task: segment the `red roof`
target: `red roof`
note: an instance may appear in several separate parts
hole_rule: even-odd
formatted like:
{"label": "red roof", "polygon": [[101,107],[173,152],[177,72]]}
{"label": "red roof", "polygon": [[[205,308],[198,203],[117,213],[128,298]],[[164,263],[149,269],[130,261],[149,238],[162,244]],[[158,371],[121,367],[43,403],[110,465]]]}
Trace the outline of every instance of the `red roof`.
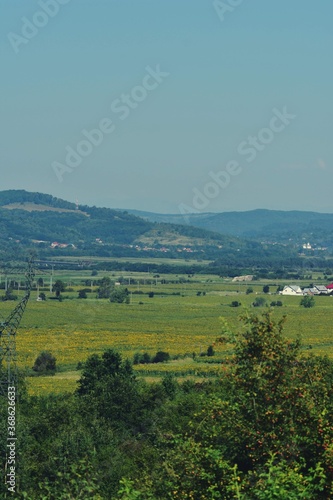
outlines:
{"label": "red roof", "polygon": [[327,290],[328,289],[333,289],[333,283],[332,283],[328,285],[326,285]]}

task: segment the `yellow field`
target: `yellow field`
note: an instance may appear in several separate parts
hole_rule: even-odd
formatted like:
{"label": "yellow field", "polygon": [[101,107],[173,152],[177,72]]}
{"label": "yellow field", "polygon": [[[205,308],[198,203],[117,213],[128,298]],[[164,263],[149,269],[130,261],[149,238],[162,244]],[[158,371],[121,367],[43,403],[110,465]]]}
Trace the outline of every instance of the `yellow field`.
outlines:
{"label": "yellow field", "polygon": [[[28,377],[30,392],[36,394],[51,392],[73,391],[80,374],[76,369],[78,362],[84,362],[91,353],[101,354],[106,348],[114,348],[130,360],[136,352],[149,352],[152,356],[159,350],[167,351],[172,355],[187,355],[186,359],[181,359],[165,364],[139,365],[135,367],[139,375],[159,377],[169,371],[178,376],[194,376],[203,377],[217,375],[221,364],[199,363],[193,360],[192,354],[206,351],[221,333],[221,316],[225,318],[232,329],[241,328],[238,317],[255,300],[256,294],[245,295],[247,285],[205,278],[200,283],[161,285],[140,285],[141,294],[132,293],[131,304],[112,304],[107,300],[97,300],[94,292],[85,300],[77,299],[77,287],[73,293],[64,293],[68,298],[60,302],[56,301],[36,302],[35,292],[28,305],[17,335],[18,367],[30,370],[38,354],[46,349],[56,356],[59,373],[52,377]],[[331,327],[333,320],[333,297],[315,297],[315,308],[305,309],[299,306],[300,297],[282,297],[274,295],[266,295],[267,301],[282,300],[284,307],[274,307],[274,314],[277,319],[286,314],[285,334],[290,337],[302,334],[304,347],[312,353],[333,355],[333,337]],[[5,318],[17,303],[13,302],[0,302],[0,314]],[[230,346],[216,346],[216,356],[220,358],[230,353]],[[251,284],[256,293],[262,292],[262,284]],[[229,307],[234,299],[242,303],[241,307]],[[130,285],[129,290],[136,293],[139,287]],[[147,294],[151,289],[156,294],[150,299]],[[206,292],[206,295],[197,296],[197,291]],[[251,309],[257,313],[263,309]],[[270,287],[275,292],[276,287]]]}

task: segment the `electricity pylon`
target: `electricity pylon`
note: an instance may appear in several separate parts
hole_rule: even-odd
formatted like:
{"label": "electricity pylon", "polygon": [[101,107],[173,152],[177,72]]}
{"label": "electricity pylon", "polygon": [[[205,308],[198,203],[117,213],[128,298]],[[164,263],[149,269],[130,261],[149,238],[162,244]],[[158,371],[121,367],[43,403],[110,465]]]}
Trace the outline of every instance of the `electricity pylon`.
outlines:
{"label": "electricity pylon", "polygon": [[9,387],[17,387],[17,369],[16,364],[17,360],[16,349],[16,333],[23,315],[30,296],[34,275],[33,262],[33,258],[30,258],[28,262],[28,268],[25,274],[26,282],[26,288],[25,295],[14,309],[5,320],[0,321],[0,395],[6,395]]}

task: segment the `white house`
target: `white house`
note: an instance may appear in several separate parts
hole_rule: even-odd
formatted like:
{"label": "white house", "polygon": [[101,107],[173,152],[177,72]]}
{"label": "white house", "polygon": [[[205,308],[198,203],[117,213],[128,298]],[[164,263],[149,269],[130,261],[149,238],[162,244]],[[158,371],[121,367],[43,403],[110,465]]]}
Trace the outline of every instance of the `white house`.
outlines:
{"label": "white house", "polygon": [[325,287],[327,286],[321,285],[314,285],[314,294],[328,294],[329,292],[329,290]]}
{"label": "white house", "polygon": [[282,291],[279,293],[282,295],[295,295],[300,296],[298,295],[303,295],[303,292],[299,285],[286,285]]}
{"label": "white house", "polygon": [[315,295],[316,293],[315,289],[313,288],[304,288],[303,291],[304,295]]}

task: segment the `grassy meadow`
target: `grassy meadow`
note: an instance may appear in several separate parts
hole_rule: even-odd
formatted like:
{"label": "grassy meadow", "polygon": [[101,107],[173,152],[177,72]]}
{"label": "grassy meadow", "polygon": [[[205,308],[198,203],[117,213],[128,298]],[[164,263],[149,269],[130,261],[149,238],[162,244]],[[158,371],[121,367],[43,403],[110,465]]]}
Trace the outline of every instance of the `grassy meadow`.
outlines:
{"label": "grassy meadow", "polygon": [[[17,335],[18,366],[26,371],[29,390],[32,394],[73,391],[81,372],[76,369],[79,362],[84,362],[91,353],[101,354],[106,348],[113,348],[132,361],[134,353],[147,352],[152,355],[161,350],[179,358],[166,363],[134,366],[137,373],[151,381],[168,373],[181,377],[201,378],[219,375],[222,361],[232,352],[230,345],[215,345],[215,356],[210,358],[200,357],[222,332],[222,317],[232,329],[242,328],[238,316],[250,307],[256,297],[264,296],[268,304],[272,301],[281,300],[284,306],[274,308],[274,314],[277,319],[287,314],[285,333],[290,339],[300,334],[306,351],[333,357],[333,339],[331,328],[333,321],[333,297],[315,297],[315,307],[307,310],[300,306],[300,297],[275,296],[278,282],[235,283],[230,280],[207,275],[199,275],[194,277],[165,275],[154,279],[146,273],[106,273],[115,280],[122,275],[127,278],[131,304],[116,304],[96,297],[96,287],[92,286],[87,299],[78,299],[78,290],[83,288],[82,279],[94,279],[87,272],[57,272],[53,279],[61,279],[70,285],[71,291],[63,292],[63,301],[51,300],[47,285],[50,276],[45,276],[45,292],[48,298],[45,302],[36,302],[37,290],[33,291]],[[32,376],[31,368],[38,354],[46,349],[56,357],[58,372],[53,376]],[[0,302],[0,314],[4,319],[18,302]],[[262,290],[264,284],[270,284],[270,294],[264,294]],[[230,307],[233,301],[241,302],[241,307]],[[161,284],[163,278],[176,283]],[[248,287],[253,288],[253,293],[245,294]],[[180,277],[190,282],[178,283]],[[261,312],[263,308],[255,308],[254,312]],[[154,292],[154,297],[149,297],[148,292]],[[134,278],[138,283],[132,285]],[[104,277],[103,272],[97,278]]]}

